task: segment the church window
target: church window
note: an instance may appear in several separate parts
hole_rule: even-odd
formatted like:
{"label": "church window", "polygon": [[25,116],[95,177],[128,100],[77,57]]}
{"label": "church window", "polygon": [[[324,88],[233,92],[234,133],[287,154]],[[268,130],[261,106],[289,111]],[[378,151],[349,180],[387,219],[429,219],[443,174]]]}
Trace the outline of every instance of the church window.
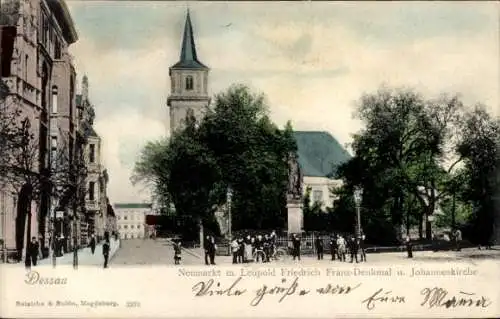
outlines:
{"label": "church window", "polygon": [[314,190],[313,193],[313,201],[316,202],[321,202],[321,201],[323,197],[323,192],[320,190]]}
{"label": "church window", "polygon": [[186,90],[193,90],[193,77],[190,75],[186,77],[186,81],[185,84],[186,84],[185,86]]}

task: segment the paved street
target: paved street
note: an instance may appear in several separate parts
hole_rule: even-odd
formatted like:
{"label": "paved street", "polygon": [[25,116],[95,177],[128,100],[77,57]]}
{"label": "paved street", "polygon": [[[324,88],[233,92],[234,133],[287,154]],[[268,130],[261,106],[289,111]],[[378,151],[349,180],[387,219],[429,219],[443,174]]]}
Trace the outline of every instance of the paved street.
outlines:
{"label": "paved street", "polygon": [[[146,265],[173,265],[174,250],[169,240],[160,238],[156,240],[130,239],[121,241],[121,248],[118,241],[111,240],[111,252],[113,256],[110,261],[110,268],[123,266]],[[410,264],[418,262],[443,262],[464,261],[495,260],[500,262],[500,247],[496,246],[493,250],[479,250],[475,248],[464,249],[460,252],[450,251],[444,251],[436,252],[428,251],[414,252],[414,259],[407,258],[406,252],[367,254],[368,264],[379,265],[396,263],[401,264]],[[349,264],[349,256],[347,256],[348,263],[342,263],[338,261],[330,261],[330,254],[324,254],[324,260],[318,261],[313,255],[301,256],[301,261],[294,261],[288,256],[283,260],[269,263],[270,266],[291,265],[295,264],[305,266],[332,265]],[[98,245],[93,256],[88,248],[79,251],[79,265],[101,266],[103,261],[102,254],[102,246]],[[182,265],[205,265],[199,249],[183,249],[182,260]],[[229,256],[216,256],[216,265],[231,265],[233,259]],[[57,259],[57,265],[72,265],[72,259],[71,253]],[[41,260],[40,265],[51,266],[51,259]]]}
{"label": "paved street", "polygon": [[[398,263],[402,264],[420,262],[444,262],[463,261],[486,260],[495,260],[500,261],[500,247],[494,247],[494,250],[479,250],[475,248],[464,249],[460,252],[452,251],[442,251],[438,252],[426,251],[414,252],[412,259],[407,258],[406,252],[386,253],[379,253],[367,254],[368,264],[383,264]],[[270,263],[268,265],[296,264],[305,265],[334,264],[342,264],[338,261],[331,261],[331,254],[325,254],[323,261],[318,261],[316,257],[311,255],[301,256],[301,261],[293,261],[291,257],[287,256],[284,260]],[[216,264],[231,264],[233,259],[229,256],[216,256]],[[193,250],[193,254],[199,255],[199,250]],[[202,264],[204,261],[199,259],[198,264]],[[349,264],[350,258],[347,254],[347,260]]]}
{"label": "paved street", "polygon": [[[122,265],[165,265],[174,264],[173,255],[174,257],[174,252],[173,247],[169,241],[165,239],[160,238],[155,240],[147,239],[134,239],[122,240],[120,249],[116,254],[111,261],[110,266],[111,267]],[[200,264],[200,260],[195,256],[186,251],[183,251],[182,256],[182,264]]]}
{"label": "paved street", "polygon": [[[140,239],[122,240],[121,247],[111,261],[111,267],[123,265],[173,265],[173,259],[174,251],[170,242],[166,239],[161,238],[156,240],[144,240]],[[479,250],[475,248],[464,249],[460,252],[450,251],[444,251],[436,252],[428,251],[414,252],[414,258],[411,259],[407,258],[406,252],[388,253],[376,253],[367,255],[368,264],[407,263],[423,262],[427,261],[432,262],[466,261],[483,260],[496,260],[500,261],[500,247],[495,247],[495,250]],[[301,257],[301,261],[293,261],[292,258],[288,257],[281,261],[271,263],[268,265],[296,264],[307,265],[330,264],[340,264],[339,261],[332,262],[329,254],[324,254],[324,260],[319,261],[312,255]],[[203,265],[204,261],[199,249],[183,249],[182,260],[182,265]],[[232,262],[232,257],[228,256],[216,256],[216,264],[223,265],[230,265]],[[349,262],[349,255],[347,259]]]}

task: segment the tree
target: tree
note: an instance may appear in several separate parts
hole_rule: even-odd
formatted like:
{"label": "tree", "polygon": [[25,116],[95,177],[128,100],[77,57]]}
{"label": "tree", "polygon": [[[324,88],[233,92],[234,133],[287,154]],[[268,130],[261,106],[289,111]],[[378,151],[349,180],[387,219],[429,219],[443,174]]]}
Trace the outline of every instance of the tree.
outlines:
{"label": "tree", "polygon": [[495,220],[495,197],[498,187],[498,182],[497,177],[500,158],[499,146],[500,136],[500,120],[491,116],[486,110],[484,106],[479,105],[466,114],[461,128],[463,133],[458,144],[458,153],[464,158],[467,183],[468,187],[463,193],[465,200],[473,206],[470,229],[471,236],[476,243],[483,245],[490,244],[492,240]]}
{"label": "tree", "polygon": [[420,207],[419,225],[426,221],[426,237],[431,238],[431,225],[427,217],[433,214],[437,204],[447,193],[447,188],[443,184],[445,178],[461,160],[460,156],[450,167],[445,167],[443,163],[448,159],[450,144],[453,144],[463,106],[457,96],[444,96],[434,100],[426,100],[420,94],[410,90],[393,90],[382,88],[377,93],[364,95],[361,99],[355,116],[364,122],[365,128],[356,133],[352,146],[356,156],[339,168],[339,177],[343,178],[347,189],[359,184],[364,188],[363,205],[374,211],[387,211],[396,233],[400,232],[402,224],[410,222],[413,218],[405,218],[404,210],[414,212],[416,198]]}
{"label": "tree", "polygon": [[216,95],[214,110],[207,115],[200,125],[203,143],[212,150],[222,174],[223,184],[232,186],[233,192],[233,225],[235,229],[252,228],[273,228],[283,226],[286,214],[286,192],[288,176],[288,165],[287,160],[290,153],[297,152],[291,124],[287,123],[285,130],[281,130],[269,119],[267,106],[264,95],[252,93],[248,88],[242,85],[233,85],[226,91]]}
{"label": "tree", "polygon": [[267,108],[263,94],[253,94],[246,86],[235,85],[216,96],[214,108],[208,112],[198,126],[192,113],[188,116],[184,130],[175,133],[170,140],[148,143],[142,151],[141,156],[134,169],[133,182],[153,186],[156,197],[161,198],[164,203],[170,200],[174,203],[177,214],[195,219],[199,217],[207,224],[214,220],[212,212],[226,202],[226,192],[229,186],[233,189],[232,211],[234,229],[277,227],[283,225],[286,214],[286,193],[288,169],[287,162],[288,154],[296,150],[293,131],[289,123],[284,131],[272,123],[267,115]]}
{"label": "tree", "polygon": [[179,216],[188,217],[198,223],[184,225],[184,238],[193,236],[193,231],[202,221],[206,224],[211,222],[216,207],[223,203],[224,193],[218,184],[221,180],[221,174],[211,151],[200,142],[199,131],[193,114],[189,113],[186,118],[185,128],[181,131],[175,133],[169,141],[165,140],[148,143],[142,151],[140,158],[135,167],[132,181],[136,184],[140,182],[154,187],[155,193],[164,204],[169,204],[171,200],[175,206],[176,212]]}

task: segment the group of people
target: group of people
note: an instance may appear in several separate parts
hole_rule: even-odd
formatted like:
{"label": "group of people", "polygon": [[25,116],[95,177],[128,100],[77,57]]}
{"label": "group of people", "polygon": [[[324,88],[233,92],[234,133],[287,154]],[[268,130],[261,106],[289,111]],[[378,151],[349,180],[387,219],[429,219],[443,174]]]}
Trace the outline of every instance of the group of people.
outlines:
{"label": "group of people", "polygon": [[[41,255],[40,246],[39,242],[36,237],[32,237],[31,241],[28,246],[28,252],[32,266],[36,266],[39,258]],[[53,252],[56,257],[61,257],[65,252],[63,241],[64,237],[60,236],[56,241],[49,240],[53,245]],[[103,246],[104,268],[108,267],[109,256],[110,252],[110,241],[109,234],[106,234],[104,241]],[[88,243],[88,247],[93,255],[97,245],[97,241],[94,234],[92,234]]]}
{"label": "group of people", "polygon": [[[350,236],[346,239],[343,235],[335,234],[330,237],[329,244],[330,252],[332,261],[338,260],[346,263],[346,256],[350,254],[350,262],[366,262],[366,255],[364,243],[366,237],[363,233],[359,239],[354,236]],[[293,260],[297,259],[300,260],[301,241],[297,234],[293,234],[291,239],[292,253]],[[314,242],[314,246],[318,260],[324,260],[325,242],[322,236],[318,236]],[[358,258],[358,254],[360,254],[360,261]]]}
{"label": "group of people", "polygon": [[[364,244],[366,236],[362,233],[359,239],[354,236],[355,235],[347,236],[347,240],[343,235],[335,234],[330,237],[330,242],[329,240],[331,259],[334,261],[338,259],[339,261],[346,262],[346,255],[349,254],[351,264],[355,259],[356,263],[360,262],[366,262],[366,253]],[[318,259],[323,259],[323,255],[321,252],[321,257],[318,252]],[[360,260],[358,260],[358,253],[360,256]]]}
{"label": "group of people", "polygon": [[[277,237],[275,231],[270,232],[272,233],[261,235],[262,234],[252,235],[248,234],[246,237],[234,238],[231,242],[231,249],[233,260],[233,264],[242,263],[247,263],[253,260],[255,254],[255,262],[269,262],[274,254],[276,245],[276,239]],[[261,253],[254,254],[257,252],[263,252]]]}

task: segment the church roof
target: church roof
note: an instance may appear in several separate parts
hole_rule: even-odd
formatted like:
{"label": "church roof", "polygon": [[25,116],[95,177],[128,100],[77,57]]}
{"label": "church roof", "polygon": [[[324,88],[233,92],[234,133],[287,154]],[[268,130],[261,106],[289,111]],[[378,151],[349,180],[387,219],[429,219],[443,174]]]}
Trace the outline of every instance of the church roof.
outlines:
{"label": "church roof", "polygon": [[325,177],[333,177],[336,173],[337,167],[351,158],[351,156],[339,142],[328,132],[316,131],[295,131],[294,136],[296,140],[298,149],[298,161],[304,176]]}
{"label": "church roof", "polygon": [[172,68],[191,69],[208,69],[208,67],[203,64],[198,60],[194,38],[193,31],[189,10],[187,12],[181,50],[180,61],[173,65]]}

